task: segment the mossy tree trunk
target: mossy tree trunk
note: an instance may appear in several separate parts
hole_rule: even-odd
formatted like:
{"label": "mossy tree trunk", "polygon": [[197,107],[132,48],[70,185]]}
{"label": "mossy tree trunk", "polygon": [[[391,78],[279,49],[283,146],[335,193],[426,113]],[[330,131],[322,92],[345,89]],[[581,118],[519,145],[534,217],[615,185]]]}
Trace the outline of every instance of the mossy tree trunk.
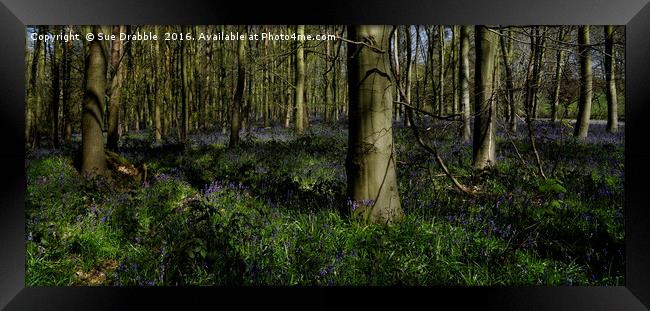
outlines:
{"label": "mossy tree trunk", "polygon": [[400,203],[395,168],[395,157],[392,133],[392,109],[391,78],[389,72],[389,30],[387,26],[352,26],[348,28],[350,41],[364,43],[375,48],[353,43],[348,44],[349,125],[348,151],[346,161],[348,189],[353,217],[358,217],[365,223],[389,224],[398,221],[403,215]]}
{"label": "mossy tree trunk", "polygon": [[588,134],[589,124],[591,112],[592,96],[592,70],[589,34],[589,26],[580,26],[578,36],[580,67],[580,94],[578,112],[576,123],[574,129],[574,137],[586,138]]}

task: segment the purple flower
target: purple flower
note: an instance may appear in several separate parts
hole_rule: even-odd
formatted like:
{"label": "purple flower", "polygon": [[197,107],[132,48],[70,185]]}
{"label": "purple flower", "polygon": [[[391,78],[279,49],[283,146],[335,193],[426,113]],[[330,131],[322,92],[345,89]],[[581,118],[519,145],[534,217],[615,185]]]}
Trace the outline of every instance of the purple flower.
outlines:
{"label": "purple flower", "polygon": [[348,199],[348,205],[351,209],[353,212],[358,208],[359,204],[358,202],[350,199]]}

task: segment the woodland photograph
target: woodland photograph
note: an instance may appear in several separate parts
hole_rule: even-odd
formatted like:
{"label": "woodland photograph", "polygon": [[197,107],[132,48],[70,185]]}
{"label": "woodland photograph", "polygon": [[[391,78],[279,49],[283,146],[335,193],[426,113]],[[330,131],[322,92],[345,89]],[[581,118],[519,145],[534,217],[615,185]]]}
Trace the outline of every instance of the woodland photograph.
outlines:
{"label": "woodland photograph", "polygon": [[25,198],[25,286],[184,286],[189,285],[416,286],[625,286],[625,155],[625,26],[604,25],[43,25],[25,27]]}

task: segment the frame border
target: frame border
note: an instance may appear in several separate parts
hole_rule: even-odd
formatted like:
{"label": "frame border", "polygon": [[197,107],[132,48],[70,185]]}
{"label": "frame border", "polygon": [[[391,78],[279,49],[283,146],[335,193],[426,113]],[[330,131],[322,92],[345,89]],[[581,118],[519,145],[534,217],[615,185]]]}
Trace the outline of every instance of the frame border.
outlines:
{"label": "frame border", "polygon": [[[0,191],[0,308],[15,310],[131,309],[142,303],[145,308],[198,307],[195,303],[217,306],[226,302],[237,302],[239,306],[254,305],[301,306],[294,302],[296,297],[324,306],[341,307],[397,304],[401,307],[423,303],[448,302],[460,306],[479,306],[483,309],[514,310],[526,309],[543,310],[649,310],[650,300],[650,212],[644,195],[647,190],[644,184],[650,174],[650,150],[642,125],[646,116],[650,116],[650,106],[645,104],[650,98],[644,90],[650,83],[650,6],[647,0],[575,0],[571,1],[499,0],[427,2],[415,0],[392,0],[318,3],[314,9],[298,4],[270,2],[243,7],[239,2],[211,2],[199,0],[148,0],[135,3],[124,0],[93,2],[78,0],[0,0],[0,133],[4,133],[0,159],[3,175]],[[25,25],[104,24],[286,24],[544,24],[626,25],[626,133],[625,166],[627,173],[625,184],[626,244],[626,286],[600,287],[521,287],[339,288],[242,288],[238,289],[215,287],[25,287],[25,241],[24,196],[26,185],[24,162]],[[357,299],[362,295],[372,299]]]}

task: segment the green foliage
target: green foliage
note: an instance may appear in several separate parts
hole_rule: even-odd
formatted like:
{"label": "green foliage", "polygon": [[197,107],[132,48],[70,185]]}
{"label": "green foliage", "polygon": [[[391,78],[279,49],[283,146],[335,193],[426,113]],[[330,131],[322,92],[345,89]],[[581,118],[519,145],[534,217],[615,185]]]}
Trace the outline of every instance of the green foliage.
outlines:
{"label": "green foliage", "polygon": [[[594,144],[570,140],[562,144],[548,140],[540,150],[549,179],[541,180],[532,166],[524,166],[516,156],[500,157],[496,169],[476,174],[471,167],[471,144],[457,145],[450,137],[437,145],[451,172],[465,184],[482,190],[481,196],[469,197],[455,190],[448,178],[441,174],[437,163],[416,145],[409,130],[395,130],[399,189],[406,218],[393,226],[364,226],[350,220],[345,191],[345,135],[339,130],[314,126],[304,138],[273,133],[245,138],[237,151],[230,151],[220,142],[179,150],[155,150],[148,154],[122,154],[133,163],[146,158],[151,174],[146,184],[124,184],[102,178],[84,182],[76,172],[68,155],[56,154],[30,158],[27,167],[27,257],[26,284],[35,285],[353,285],[624,285],[623,150],[618,144]],[[532,163],[526,136],[518,136],[514,141],[528,162]],[[512,152],[511,141],[500,140],[497,151]]]}
{"label": "green foliage", "polygon": [[566,193],[567,191],[562,185],[562,181],[552,178],[548,178],[550,179],[540,180],[538,190],[543,194],[555,194]]}

